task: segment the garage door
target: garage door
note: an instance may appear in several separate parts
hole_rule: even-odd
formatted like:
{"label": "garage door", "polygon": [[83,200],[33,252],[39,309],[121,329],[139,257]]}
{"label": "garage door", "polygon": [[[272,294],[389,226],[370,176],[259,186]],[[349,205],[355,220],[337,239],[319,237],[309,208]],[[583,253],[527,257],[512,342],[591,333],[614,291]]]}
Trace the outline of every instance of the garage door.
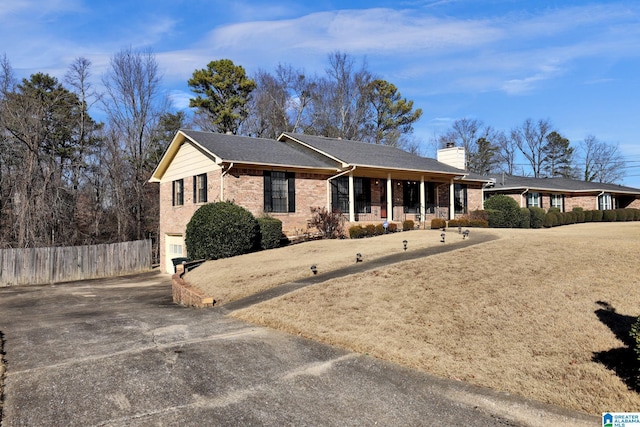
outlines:
{"label": "garage door", "polygon": [[172,259],[186,256],[184,241],[183,236],[179,235],[165,235],[165,269],[167,273],[174,274],[174,269]]}

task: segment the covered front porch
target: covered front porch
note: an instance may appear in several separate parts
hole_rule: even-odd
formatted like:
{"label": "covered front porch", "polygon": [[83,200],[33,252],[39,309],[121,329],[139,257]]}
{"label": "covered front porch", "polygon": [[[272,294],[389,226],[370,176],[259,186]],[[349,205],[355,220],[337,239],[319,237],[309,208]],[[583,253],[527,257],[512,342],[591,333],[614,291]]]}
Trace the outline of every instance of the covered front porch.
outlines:
{"label": "covered front porch", "polygon": [[388,221],[401,223],[406,220],[411,220],[418,224],[429,222],[434,218],[453,219],[455,215],[466,213],[466,187],[459,182],[461,176],[402,171],[387,172],[353,169],[328,179],[328,205],[334,211],[342,212],[349,223],[366,222],[371,223]]}

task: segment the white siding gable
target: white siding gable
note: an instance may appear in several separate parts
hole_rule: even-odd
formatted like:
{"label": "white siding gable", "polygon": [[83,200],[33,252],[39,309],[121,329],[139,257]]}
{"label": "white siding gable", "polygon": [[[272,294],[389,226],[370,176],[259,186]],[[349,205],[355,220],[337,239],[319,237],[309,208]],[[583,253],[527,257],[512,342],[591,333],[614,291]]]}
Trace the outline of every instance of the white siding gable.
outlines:
{"label": "white siding gable", "polygon": [[221,169],[214,160],[195,148],[192,144],[185,142],[181,146],[162,178],[161,183],[170,182],[179,179],[201,174],[207,172]]}

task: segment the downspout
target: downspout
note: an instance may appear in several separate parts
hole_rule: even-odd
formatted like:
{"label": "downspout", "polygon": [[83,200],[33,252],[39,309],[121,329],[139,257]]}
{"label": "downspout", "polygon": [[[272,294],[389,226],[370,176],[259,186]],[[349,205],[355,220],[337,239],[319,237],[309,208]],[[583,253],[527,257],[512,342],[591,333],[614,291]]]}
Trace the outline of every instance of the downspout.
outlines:
{"label": "downspout", "polygon": [[224,178],[228,173],[234,165],[233,161],[225,171],[224,169],[221,175],[220,192],[220,201],[224,201]]}
{"label": "downspout", "polygon": [[523,199],[525,194],[528,193],[529,189],[528,187],[522,194],[521,192],[520,199],[520,207],[527,207],[526,206],[526,204],[523,206]]}
{"label": "downspout", "polygon": [[328,178],[327,181],[327,207],[331,208],[331,192],[330,181],[343,175],[352,172],[356,169],[356,168],[355,164],[351,169],[343,171],[335,175]]}

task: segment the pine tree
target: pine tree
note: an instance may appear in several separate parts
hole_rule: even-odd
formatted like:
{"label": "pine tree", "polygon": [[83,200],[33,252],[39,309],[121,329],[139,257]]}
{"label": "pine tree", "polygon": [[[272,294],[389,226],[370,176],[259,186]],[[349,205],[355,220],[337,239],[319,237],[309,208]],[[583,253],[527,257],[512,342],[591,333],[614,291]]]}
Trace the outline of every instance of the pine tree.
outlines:
{"label": "pine tree", "polygon": [[558,132],[553,131],[546,136],[546,143],[542,149],[542,161],[543,169],[547,177],[552,177],[575,178],[575,168],[573,164],[573,160],[574,148],[570,146],[570,141],[566,138],[562,137]]}

